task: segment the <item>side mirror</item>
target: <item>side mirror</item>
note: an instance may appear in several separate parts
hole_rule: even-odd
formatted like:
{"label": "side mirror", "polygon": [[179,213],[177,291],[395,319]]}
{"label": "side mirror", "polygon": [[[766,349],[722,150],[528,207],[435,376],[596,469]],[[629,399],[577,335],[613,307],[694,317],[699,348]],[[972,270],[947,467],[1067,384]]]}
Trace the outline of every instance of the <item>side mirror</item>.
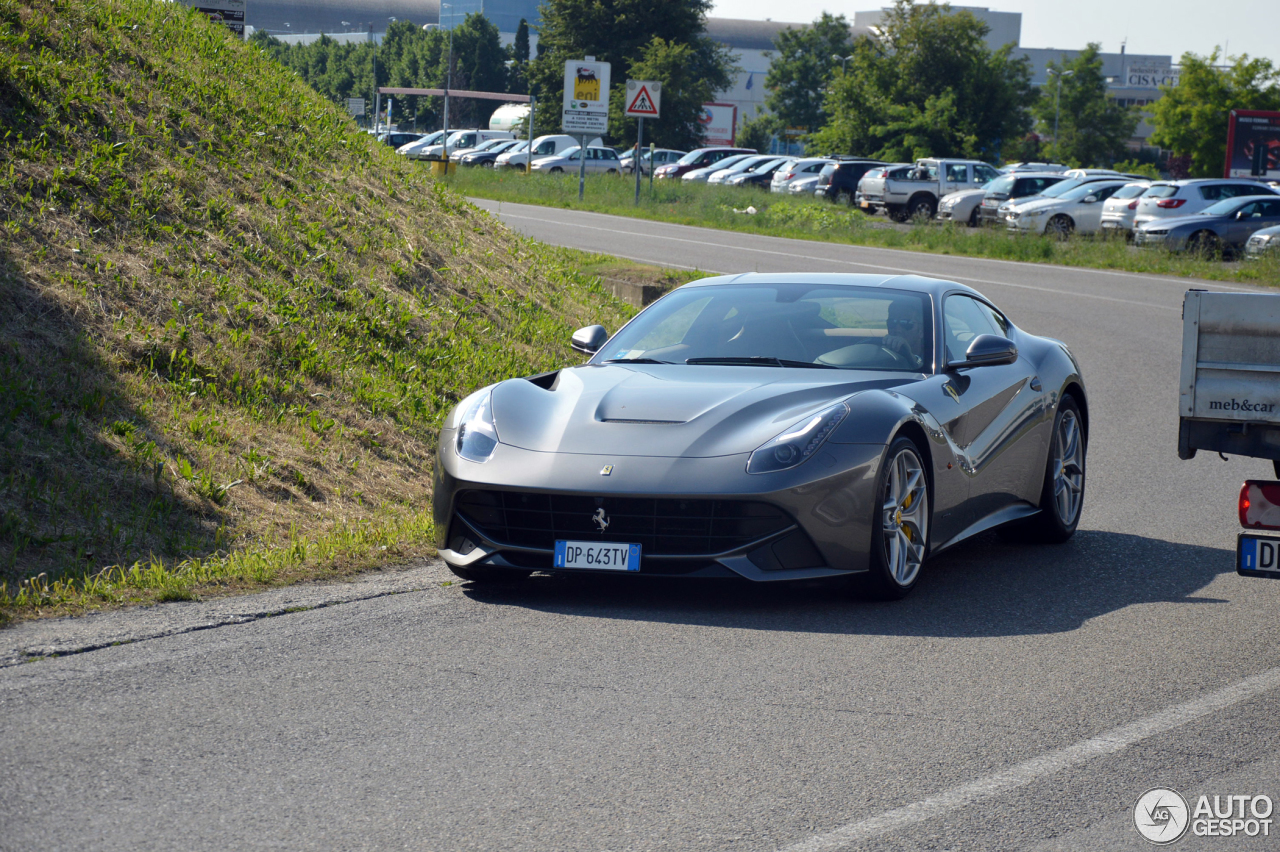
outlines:
{"label": "side mirror", "polygon": [[1088,204],[1097,203],[1098,199],[1095,195],[1089,195],[1082,199],[1082,203]]}
{"label": "side mirror", "polygon": [[573,335],[571,341],[571,347],[576,351],[586,354],[593,355],[599,351],[608,339],[608,333],[602,325],[594,325],[579,329]]}
{"label": "side mirror", "polygon": [[973,367],[1006,364],[1012,363],[1017,360],[1018,352],[1016,345],[1010,340],[993,334],[983,334],[975,337],[967,349],[964,361],[951,364],[950,367]]}
{"label": "side mirror", "polygon": [[1234,219],[1238,220],[1242,220],[1247,218],[1246,212],[1243,210],[1235,212]]}

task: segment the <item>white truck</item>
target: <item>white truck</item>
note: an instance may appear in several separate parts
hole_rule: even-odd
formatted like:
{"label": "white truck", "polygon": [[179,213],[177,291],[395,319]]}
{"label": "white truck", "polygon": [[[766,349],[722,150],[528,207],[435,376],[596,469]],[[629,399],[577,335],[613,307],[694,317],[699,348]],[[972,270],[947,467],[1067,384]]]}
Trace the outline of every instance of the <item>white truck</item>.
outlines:
{"label": "white truck", "polygon": [[953,192],[979,187],[998,177],[1000,173],[992,166],[978,160],[925,158],[917,161],[914,167],[904,173],[900,169],[886,170],[885,175],[877,178],[866,177],[859,185],[863,208],[873,212],[885,211],[895,221],[903,222],[916,217],[932,219],[936,213],[940,199]]}
{"label": "white truck", "polygon": [[[1178,453],[1181,459],[1191,459],[1199,450],[1271,460],[1274,477],[1280,479],[1280,294],[1211,292],[1190,289],[1184,298]],[[1254,531],[1280,531],[1280,481],[1258,479],[1245,481],[1241,489],[1238,508],[1241,525],[1246,531],[1238,534],[1236,568],[1242,576],[1280,578],[1280,535]]]}

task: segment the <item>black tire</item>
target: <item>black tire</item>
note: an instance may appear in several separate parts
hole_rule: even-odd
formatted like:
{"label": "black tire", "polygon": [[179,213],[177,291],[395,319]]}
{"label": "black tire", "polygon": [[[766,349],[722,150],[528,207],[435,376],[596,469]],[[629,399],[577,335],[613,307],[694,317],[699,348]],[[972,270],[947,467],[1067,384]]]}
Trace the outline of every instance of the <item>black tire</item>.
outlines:
{"label": "black tire", "polygon": [[1047,236],[1055,237],[1060,240],[1066,240],[1071,236],[1075,229],[1074,221],[1068,216],[1064,214],[1058,214],[1050,219],[1047,224],[1045,232]]}
{"label": "black tire", "polygon": [[1223,248],[1221,239],[1211,231],[1201,231],[1194,234],[1188,239],[1187,246],[1188,252],[1201,259],[1221,259],[1223,255]]}
{"label": "black tire", "polygon": [[[1001,529],[1004,537],[1019,541],[1041,543],[1062,543],[1070,539],[1077,529],[1083,507],[1086,477],[1087,439],[1079,407],[1072,395],[1068,394],[1061,399],[1055,417],[1046,464],[1046,471],[1039,504],[1040,513],[1019,524]],[[1064,512],[1060,511],[1059,488],[1065,484],[1060,477],[1065,474],[1067,479],[1078,480],[1078,499],[1071,517],[1064,517]],[[1064,454],[1061,445],[1063,427],[1066,422],[1073,422],[1080,452]],[[1078,464],[1078,477],[1065,469],[1074,462]]]}
{"label": "black tire", "polygon": [[936,212],[936,201],[932,198],[928,196],[917,196],[909,201],[907,213],[908,218],[916,220],[931,220],[934,216]]}
{"label": "black tire", "polygon": [[560,167],[554,167],[548,170],[551,173],[562,173],[563,169]]}
{"label": "black tire", "polygon": [[979,227],[981,223],[980,220],[979,210],[976,206],[968,218],[967,226],[971,228],[975,228]]}
{"label": "black tire", "polygon": [[893,221],[899,223],[904,223],[908,221],[910,217],[909,213],[904,208],[890,207],[886,207],[886,215]]}
{"label": "black tire", "polygon": [[449,564],[449,570],[462,580],[474,583],[478,585],[487,585],[516,582],[527,579],[532,572],[527,570],[512,569],[489,566],[480,566],[460,567]]}
{"label": "black tire", "polygon": [[1274,476],[1278,479],[1280,479],[1280,460],[1273,460],[1273,470]]}
{"label": "black tire", "polygon": [[854,202],[853,194],[847,190],[843,189],[838,191],[834,199],[836,203],[842,203],[848,206],[852,206]]}
{"label": "black tire", "polygon": [[[868,562],[869,572],[852,578],[853,590],[858,596],[879,600],[898,600],[909,594],[918,581],[929,552],[929,532],[931,528],[932,493],[925,456],[911,439],[899,436],[888,448],[877,482],[873,510],[871,543]],[[897,550],[890,544],[896,539]],[[900,459],[906,464],[899,468]],[[888,508],[892,502],[897,508]]]}

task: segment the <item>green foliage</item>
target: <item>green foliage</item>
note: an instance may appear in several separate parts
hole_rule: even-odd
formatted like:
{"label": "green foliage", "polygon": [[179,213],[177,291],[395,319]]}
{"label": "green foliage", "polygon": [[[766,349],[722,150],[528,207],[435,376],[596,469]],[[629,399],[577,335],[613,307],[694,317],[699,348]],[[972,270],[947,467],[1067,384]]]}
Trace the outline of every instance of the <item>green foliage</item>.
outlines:
{"label": "green foliage", "polygon": [[1112,167],[1117,171],[1128,174],[1139,174],[1157,180],[1161,178],[1161,174],[1160,170],[1154,163],[1148,162],[1142,162],[1138,160],[1126,160],[1117,162]]}
{"label": "green foliage", "polygon": [[529,90],[529,64],[531,56],[530,43],[530,32],[527,20],[522,18],[518,26],[511,49],[512,64],[509,71],[508,91],[515,93],[527,94]]}
{"label": "green foliage", "polygon": [[[646,123],[646,137],[663,147],[688,147],[695,140],[687,123],[688,111],[685,106],[712,92],[729,87],[732,64],[728,50],[705,37],[705,17],[712,4],[708,0],[548,0],[543,5],[537,57],[531,64],[530,75],[532,91],[553,108],[538,111],[535,134],[560,132],[560,112],[554,105],[560,103],[563,87],[564,62],[591,56],[611,63],[611,77],[615,87],[611,97],[611,111],[619,88],[629,79],[656,79],[663,83],[662,118]],[[635,142],[634,121],[616,125],[611,116],[610,139]],[[673,65],[681,57],[692,66],[683,70]],[[678,104],[676,111],[668,113],[668,103]],[[638,71],[645,70],[653,76],[643,76]]]}
{"label": "green foliage", "polygon": [[[614,327],[633,313],[580,271],[582,257],[514,236],[419,167],[377,144],[296,75],[186,7],[143,0],[0,0],[0,109],[5,117],[0,170],[0,605],[54,606],[102,593],[104,601],[181,594],[222,576],[257,582],[253,561],[233,557],[343,540],[356,527],[414,531],[408,549],[429,547],[431,463],[440,419],[458,399],[484,383],[567,364],[569,331],[596,320]],[[371,564],[383,556],[337,549],[324,571]],[[300,556],[267,562],[305,573],[320,563]]]}
{"label": "green foliage", "polygon": [[[632,65],[630,76],[634,79],[662,81],[661,118],[646,121],[645,143],[680,150],[690,150],[702,144],[703,130],[699,121],[703,104],[710,102],[717,91],[727,88],[731,81],[726,69],[731,63],[728,49],[705,38],[689,43],[668,42],[656,37],[644,49],[642,57]],[[610,136],[625,145],[633,145],[636,140],[638,121],[624,116],[626,91],[624,80],[614,85],[610,103]]]}
{"label": "green foliage", "polygon": [[1033,108],[1042,134],[1052,137],[1057,122],[1057,139],[1047,146],[1045,155],[1055,161],[1075,167],[1106,167],[1126,152],[1126,143],[1132,136],[1139,120],[1138,111],[1120,106],[1107,96],[1107,81],[1103,74],[1099,43],[1090,43],[1077,57],[1062,64],[1048,63],[1050,82],[1045,86]]}
{"label": "green foliage", "polygon": [[736,141],[739,147],[751,148],[761,152],[767,152],[770,148],[777,123],[776,118],[766,111],[762,111],[756,115],[749,117],[743,117],[740,121]]}
{"label": "green foliage", "polygon": [[820,150],[906,161],[925,156],[965,156],[996,160],[1003,140],[1021,138],[1029,127],[1027,108],[1034,98],[1027,60],[1012,58],[1012,45],[993,52],[983,42],[989,28],[970,13],[932,4],[915,6],[910,0],[897,0],[883,18],[880,41],[862,37],[855,42],[845,73],[837,75],[827,92],[825,108],[830,120],[812,139],[812,147]]}
{"label": "green foliage", "polygon": [[[439,88],[448,83],[454,88],[487,91],[520,91],[521,79],[509,78],[506,66],[507,52],[502,48],[497,27],[479,13],[471,13],[453,29],[451,53],[449,31],[437,29],[427,31],[405,20],[389,24],[382,44],[340,44],[327,37],[306,45],[287,45],[259,30],[249,40],[283,65],[291,69],[325,98],[340,105],[349,97],[365,97],[371,111],[374,100],[374,69],[376,64],[378,87]],[[403,127],[414,123],[424,129],[440,127],[443,121],[443,98],[400,97],[393,100],[392,120]],[[500,102],[450,98],[449,127],[485,126]],[[452,76],[447,72],[452,55]]]}
{"label": "green foliage", "polygon": [[1191,159],[1190,177],[1221,177],[1224,170],[1229,113],[1233,109],[1280,110],[1280,71],[1266,58],[1250,59],[1246,54],[1232,58],[1227,69],[1218,68],[1220,52],[1216,49],[1205,58],[1188,52],[1181,58],[1181,73],[1177,87],[1161,87],[1164,95],[1150,107],[1155,130],[1149,141]]}
{"label": "green foliage", "polygon": [[828,119],[823,98],[833,79],[842,69],[841,57],[850,55],[854,49],[848,22],[843,15],[834,16],[825,11],[809,28],[784,30],[775,38],[773,56],[765,82],[769,94],[765,104],[775,120],[771,130],[778,134],[789,128],[798,128],[812,134],[823,127]]}

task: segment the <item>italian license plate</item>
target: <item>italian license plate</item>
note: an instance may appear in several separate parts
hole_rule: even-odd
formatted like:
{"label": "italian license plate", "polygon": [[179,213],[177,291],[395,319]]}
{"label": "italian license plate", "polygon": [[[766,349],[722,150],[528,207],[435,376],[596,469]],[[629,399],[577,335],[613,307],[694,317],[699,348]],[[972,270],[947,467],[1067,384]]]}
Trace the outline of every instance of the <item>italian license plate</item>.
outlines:
{"label": "italian license plate", "polygon": [[1237,540],[1237,573],[1243,576],[1280,578],[1280,537],[1274,537],[1240,533]]}
{"label": "italian license plate", "polygon": [[561,540],[556,542],[554,564],[555,568],[563,568],[638,572],[640,567],[641,548],[638,544],[589,542]]}

